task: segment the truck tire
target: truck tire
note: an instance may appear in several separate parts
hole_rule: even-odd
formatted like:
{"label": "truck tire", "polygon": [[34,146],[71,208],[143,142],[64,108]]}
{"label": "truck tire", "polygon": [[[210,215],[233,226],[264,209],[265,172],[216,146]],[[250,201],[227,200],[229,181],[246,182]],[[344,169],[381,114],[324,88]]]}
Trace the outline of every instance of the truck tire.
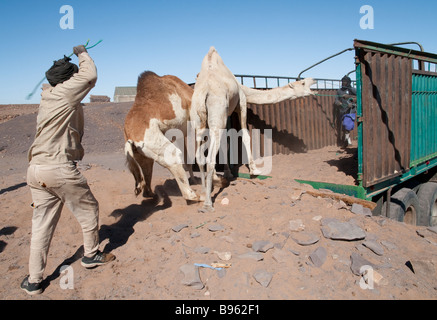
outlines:
{"label": "truck tire", "polygon": [[437,183],[431,182],[423,183],[418,190],[417,196],[418,196],[421,213],[420,219],[418,221],[418,225],[423,226],[437,226]]}
{"label": "truck tire", "polygon": [[397,221],[407,223],[405,224],[417,225],[418,219],[421,215],[420,210],[419,200],[416,194],[413,190],[406,188],[402,188],[394,194],[391,198],[390,209],[390,213],[386,216]]}

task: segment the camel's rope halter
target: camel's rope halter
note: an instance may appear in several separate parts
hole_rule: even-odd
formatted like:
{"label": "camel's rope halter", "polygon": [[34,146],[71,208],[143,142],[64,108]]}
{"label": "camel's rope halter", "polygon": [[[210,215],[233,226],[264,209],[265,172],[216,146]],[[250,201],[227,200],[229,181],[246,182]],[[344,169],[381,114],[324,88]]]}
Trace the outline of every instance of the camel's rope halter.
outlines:
{"label": "camel's rope halter", "polygon": [[[26,100],[30,100],[31,98],[34,94],[38,88],[46,78],[45,76],[35,87],[31,93],[26,96]],[[88,46],[90,40],[88,40],[86,44],[84,46],[86,50],[93,48],[103,41],[104,40],[99,40],[98,42],[91,46]],[[71,53],[68,57],[70,58],[75,53]]]}

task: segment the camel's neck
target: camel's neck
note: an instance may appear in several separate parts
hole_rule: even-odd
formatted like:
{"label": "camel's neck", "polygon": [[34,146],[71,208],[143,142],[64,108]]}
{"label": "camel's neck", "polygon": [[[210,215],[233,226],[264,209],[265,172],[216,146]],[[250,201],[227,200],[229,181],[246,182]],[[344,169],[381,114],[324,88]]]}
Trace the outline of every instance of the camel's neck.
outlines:
{"label": "camel's neck", "polygon": [[252,89],[241,84],[242,89],[245,94],[247,99],[247,103],[262,104],[272,104],[276,103],[290,99],[294,99],[299,97],[297,93],[293,89],[288,86],[281,87],[268,90],[262,90]]}

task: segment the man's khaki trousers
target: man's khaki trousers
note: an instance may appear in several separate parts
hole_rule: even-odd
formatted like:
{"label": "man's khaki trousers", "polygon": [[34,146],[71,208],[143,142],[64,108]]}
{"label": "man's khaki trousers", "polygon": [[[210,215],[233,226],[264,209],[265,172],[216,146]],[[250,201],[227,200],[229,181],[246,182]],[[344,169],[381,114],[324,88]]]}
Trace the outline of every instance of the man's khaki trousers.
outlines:
{"label": "man's khaki trousers", "polygon": [[44,270],[46,266],[49,247],[64,204],[72,212],[82,228],[84,245],[84,255],[87,257],[93,257],[97,252],[99,243],[98,228],[98,219],[99,215],[98,204],[89,187],[86,179],[79,171],[74,163],[69,164],[51,165],[30,165],[27,174],[27,182],[30,187],[33,203],[32,234],[31,239],[29,265],[29,282],[34,283],[42,282]]}

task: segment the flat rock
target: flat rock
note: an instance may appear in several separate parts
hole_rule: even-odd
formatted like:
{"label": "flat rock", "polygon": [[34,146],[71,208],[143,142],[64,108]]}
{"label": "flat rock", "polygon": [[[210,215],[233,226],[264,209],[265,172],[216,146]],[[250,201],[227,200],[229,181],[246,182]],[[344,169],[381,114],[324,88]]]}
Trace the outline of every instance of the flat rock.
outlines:
{"label": "flat rock", "polygon": [[412,268],[412,271],[417,275],[421,275],[424,277],[432,278],[436,278],[437,276],[437,262],[435,262],[431,260],[419,260],[413,259],[409,261],[409,262]]}
{"label": "flat rock", "polygon": [[309,258],[313,263],[316,267],[321,267],[324,263],[326,260],[327,256],[327,252],[325,248],[321,247],[318,247],[314,252],[309,255]]}
{"label": "flat rock", "polygon": [[351,270],[355,275],[360,276],[361,276],[364,271],[362,268],[364,266],[368,266],[373,268],[376,266],[364,258],[360,255],[356,253],[352,253],[350,257],[351,261],[351,267],[350,265]]}
{"label": "flat rock", "polygon": [[283,250],[279,249],[274,249],[272,256],[273,259],[279,263],[285,262],[289,260],[290,256],[290,254]]}
{"label": "flat rock", "polygon": [[397,246],[394,244],[388,241],[386,241],[382,240],[381,243],[383,246],[389,250],[393,250],[397,249]]}
{"label": "flat rock", "polygon": [[204,284],[202,282],[200,278],[199,271],[199,267],[198,267],[193,264],[186,264],[180,267],[180,271],[182,271],[184,275],[184,279],[182,280],[182,284],[192,287],[195,289],[200,290],[204,288]]}
{"label": "flat rock", "polygon": [[324,225],[321,229],[324,236],[326,238],[334,240],[343,240],[347,241],[360,240],[365,239],[366,235],[365,231],[353,223],[349,222],[342,222],[334,219]]}
{"label": "flat rock", "polygon": [[262,253],[256,252],[250,251],[252,252],[249,252],[239,255],[238,258],[243,259],[251,259],[256,261],[260,261],[264,259],[264,257]]}
{"label": "flat rock", "polygon": [[215,225],[210,225],[208,228],[209,231],[213,232],[220,231],[225,229],[224,226],[223,226],[219,224],[213,224]]}
{"label": "flat rock", "polygon": [[432,232],[437,234],[437,226],[432,226],[434,227],[429,227],[426,229]]}
{"label": "flat rock", "polygon": [[320,239],[320,237],[314,233],[303,231],[304,232],[299,232],[294,234],[291,236],[294,241],[300,245],[305,246],[311,245],[317,243]]}
{"label": "flat rock", "polygon": [[358,214],[368,216],[372,216],[372,213],[370,209],[362,206],[361,204],[353,203],[350,211],[355,214]]}
{"label": "flat rock", "polygon": [[362,243],[364,247],[366,247],[372,251],[376,254],[381,256],[384,254],[384,250],[382,246],[377,242],[374,240],[367,240]]}
{"label": "flat rock", "polygon": [[267,287],[270,283],[272,279],[273,275],[273,274],[268,272],[264,270],[257,270],[253,275],[253,276],[257,282],[261,284],[262,286]]}
{"label": "flat rock", "polygon": [[198,253],[205,254],[209,253],[210,249],[207,247],[199,246],[201,247],[197,247],[193,250]]}
{"label": "flat rock", "polygon": [[173,226],[172,229],[174,232],[179,232],[183,229],[188,227],[188,224],[180,224],[175,226]]}
{"label": "flat rock", "polygon": [[274,247],[274,245],[272,242],[264,240],[260,240],[262,241],[257,241],[252,244],[252,250],[256,252],[266,252],[270,249]]}
{"label": "flat rock", "polygon": [[305,228],[305,227],[301,219],[296,219],[298,220],[290,220],[289,223],[289,228],[291,231],[295,231],[295,232],[299,231],[303,231]]}

